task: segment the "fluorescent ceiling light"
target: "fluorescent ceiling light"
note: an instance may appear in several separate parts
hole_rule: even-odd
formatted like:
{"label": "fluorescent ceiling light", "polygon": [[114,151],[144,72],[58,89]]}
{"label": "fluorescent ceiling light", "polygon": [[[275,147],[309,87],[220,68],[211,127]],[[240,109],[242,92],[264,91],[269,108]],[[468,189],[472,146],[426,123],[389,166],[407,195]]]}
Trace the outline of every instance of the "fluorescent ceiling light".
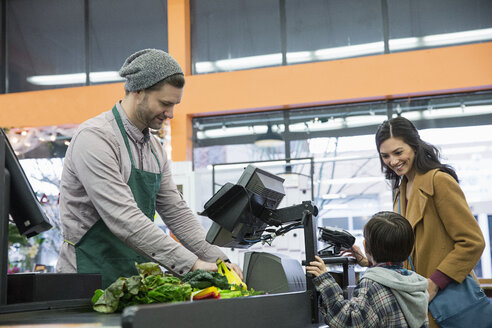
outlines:
{"label": "fluorescent ceiling light", "polygon": [[335,59],[339,58],[356,56],[373,54],[382,53],[384,50],[384,44],[381,40],[381,42],[377,42],[361,44],[357,45],[345,46],[332,48],[322,49],[314,51],[314,55],[316,59],[322,60]]}
{"label": "fluorescent ceiling light", "polygon": [[281,65],[282,63],[282,53],[275,53],[271,54],[243,57],[227,59],[223,59],[215,61],[211,61],[199,62],[195,63],[195,71],[200,74],[213,72],[218,71],[230,71],[234,70],[247,69],[270,66]]}
{"label": "fluorescent ceiling light", "polygon": [[289,132],[304,132],[308,131],[313,132],[317,131],[336,130],[346,128],[365,126],[372,125],[377,125],[383,122],[386,118],[385,116],[377,115],[361,115],[357,116],[353,116],[344,118],[331,118],[324,122],[320,121],[321,120],[297,123],[289,125]]}
{"label": "fluorescent ceiling light", "polygon": [[[267,133],[268,128],[267,125],[251,125],[253,126],[230,127],[226,127],[214,129],[209,129],[202,131],[197,131],[197,138],[201,140],[228,137],[242,136],[256,134],[260,135]],[[284,124],[275,125],[278,127],[277,132],[278,134],[284,131]]]}
{"label": "fluorescent ceiling light", "polygon": [[296,63],[312,61],[316,58],[314,58],[314,53],[311,51],[302,51],[298,52],[289,52],[286,54],[288,63]]}
{"label": "fluorescent ceiling light", "polygon": [[345,194],[324,194],[323,196],[322,194],[322,199],[329,200],[339,199],[343,199],[347,197],[347,195]]}
{"label": "fluorescent ceiling light", "polygon": [[389,40],[389,45],[391,50],[404,50],[425,47],[441,46],[453,44],[484,41],[492,39],[492,27],[487,29],[483,29],[441,34],[418,37],[414,37]]}
{"label": "fluorescent ceiling light", "polygon": [[197,138],[201,140],[204,139],[210,139],[228,137],[241,136],[261,133],[262,134],[267,132],[267,126],[245,126],[241,127],[229,127],[225,128],[213,129],[202,131],[197,131]]}
{"label": "fluorescent ceiling light", "polygon": [[237,69],[245,69],[259,67],[278,65],[282,64],[282,56],[280,52],[275,54],[271,54],[230,59],[219,60],[215,62],[215,66],[221,70],[226,71]]}
{"label": "fluorescent ceiling light", "polygon": [[345,184],[357,184],[372,183],[381,182],[385,180],[385,178],[383,177],[358,177],[354,178],[349,178],[331,179],[327,179],[323,181],[326,184],[336,185]]}
{"label": "fluorescent ceiling light", "polygon": [[[73,74],[45,75],[33,76],[27,77],[27,81],[32,84],[37,85],[42,85],[46,86],[55,85],[83,84],[86,82],[86,73],[75,73]],[[119,76],[118,72],[114,71],[104,71],[102,72],[91,72],[89,75],[89,79],[91,83],[112,82],[123,81],[124,79]]]}
{"label": "fluorescent ceiling light", "polygon": [[349,207],[349,205],[347,204],[325,204],[327,205],[323,205],[322,209],[325,210],[333,210],[344,209],[348,209]]}

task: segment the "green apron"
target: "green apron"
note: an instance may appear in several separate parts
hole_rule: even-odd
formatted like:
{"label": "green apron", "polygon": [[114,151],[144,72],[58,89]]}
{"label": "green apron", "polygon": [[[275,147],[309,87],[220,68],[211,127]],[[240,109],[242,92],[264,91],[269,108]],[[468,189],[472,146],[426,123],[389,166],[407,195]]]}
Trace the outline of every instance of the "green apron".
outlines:
{"label": "green apron", "polygon": [[[78,273],[102,273],[102,287],[106,288],[119,277],[127,277],[138,274],[135,266],[135,262],[140,263],[149,261],[124,243],[111,232],[102,219],[99,219],[75,245],[77,268]],[[112,110],[117,122],[118,126],[123,137],[131,160],[131,173],[127,183],[131,190],[135,200],[140,210],[152,221],[155,213],[156,196],[160,188],[161,174],[144,171],[136,168],[129,144],[129,141],[120,116],[115,106]],[[151,146],[151,150],[160,168],[159,160]]]}

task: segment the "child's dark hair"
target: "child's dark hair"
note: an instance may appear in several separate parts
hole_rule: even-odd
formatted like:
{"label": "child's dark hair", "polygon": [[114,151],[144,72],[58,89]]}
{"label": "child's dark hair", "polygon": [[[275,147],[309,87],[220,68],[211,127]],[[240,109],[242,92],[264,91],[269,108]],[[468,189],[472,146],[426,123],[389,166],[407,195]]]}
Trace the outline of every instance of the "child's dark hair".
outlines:
{"label": "child's dark hair", "polygon": [[366,252],[370,254],[376,263],[383,262],[402,262],[407,259],[410,254],[414,244],[414,236],[412,228],[409,222],[398,213],[387,211],[384,211],[374,214],[364,227],[364,235]]}

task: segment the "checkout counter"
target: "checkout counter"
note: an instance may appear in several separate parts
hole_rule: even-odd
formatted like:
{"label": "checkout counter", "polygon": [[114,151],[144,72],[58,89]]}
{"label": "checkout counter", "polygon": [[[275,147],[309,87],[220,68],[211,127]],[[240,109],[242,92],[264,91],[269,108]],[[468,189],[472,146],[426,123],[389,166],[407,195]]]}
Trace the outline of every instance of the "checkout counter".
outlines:
{"label": "checkout counter", "polygon": [[[319,315],[317,294],[310,277],[305,277],[301,267],[301,279],[287,286],[284,292],[240,298],[132,306],[125,308],[121,314],[101,314],[92,310],[89,298],[80,298],[81,293],[73,293],[74,287],[83,285],[84,281],[95,282],[94,277],[83,277],[77,274],[63,279],[57,274],[48,274],[31,277],[35,283],[28,285],[25,277],[16,288],[12,278],[7,281],[6,266],[6,222],[8,218],[9,208],[1,207],[0,211],[2,224],[2,256],[0,318],[0,326],[22,327],[40,325],[44,327],[116,327],[131,328],[174,327],[190,327],[215,328],[219,325],[240,327],[325,327]],[[304,228],[306,262],[312,261],[317,251],[316,226],[313,221],[318,209],[309,201],[291,207],[276,209],[283,196],[283,179],[249,165],[237,184],[227,184],[208,201],[202,214],[211,218],[214,222],[206,237],[208,241],[219,246],[247,248],[257,242],[267,242],[292,229]],[[12,298],[40,286],[46,286],[46,281],[56,282],[52,290],[30,294],[39,296],[13,304],[7,300],[7,287]],[[324,262],[343,264],[342,288],[347,291],[352,282],[349,260],[344,258],[328,258]],[[261,282],[261,275],[274,281],[279,277],[268,277],[270,269],[250,263],[247,269],[245,281],[256,279]],[[17,197],[22,193],[9,187],[8,174],[0,174],[0,179],[7,182],[0,195],[3,204],[10,204],[10,213],[13,207],[8,198],[11,193]],[[34,235],[48,229],[49,225],[40,208],[35,206],[33,212],[24,215],[41,215],[39,222],[29,233]],[[0,170],[4,173],[5,147],[4,140],[0,140]],[[282,279],[289,281],[295,270],[298,278],[299,270],[288,269]],[[82,290],[93,292],[98,286],[86,287]],[[14,213],[17,220],[27,220],[19,213]],[[24,202],[31,203],[35,197],[30,188],[30,199]],[[266,234],[267,225],[277,227]],[[63,294],[53,298],[53,289]],[[7,170],[14,171],[11,162]],[[252,274],[255,268],[264,270]],[[13,185],[20,184],[18,176]],[[276,264],[284,265],[280,259]],[[25,183],[30,186],[24,176]]]}

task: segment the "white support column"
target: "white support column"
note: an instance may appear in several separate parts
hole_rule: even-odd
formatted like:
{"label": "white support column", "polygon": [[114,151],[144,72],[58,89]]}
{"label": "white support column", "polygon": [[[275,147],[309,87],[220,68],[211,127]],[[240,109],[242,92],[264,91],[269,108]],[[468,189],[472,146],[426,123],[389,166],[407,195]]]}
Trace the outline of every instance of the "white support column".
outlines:
{"label": "white support column", "polygon": [[483,234],[486,244],[485,248],[482,255],[481,262],[483,278],[492,278],[492,266],[491,255],[490,234],[488,220],[488,213],[480,213],[478,216],[478,222]]}

